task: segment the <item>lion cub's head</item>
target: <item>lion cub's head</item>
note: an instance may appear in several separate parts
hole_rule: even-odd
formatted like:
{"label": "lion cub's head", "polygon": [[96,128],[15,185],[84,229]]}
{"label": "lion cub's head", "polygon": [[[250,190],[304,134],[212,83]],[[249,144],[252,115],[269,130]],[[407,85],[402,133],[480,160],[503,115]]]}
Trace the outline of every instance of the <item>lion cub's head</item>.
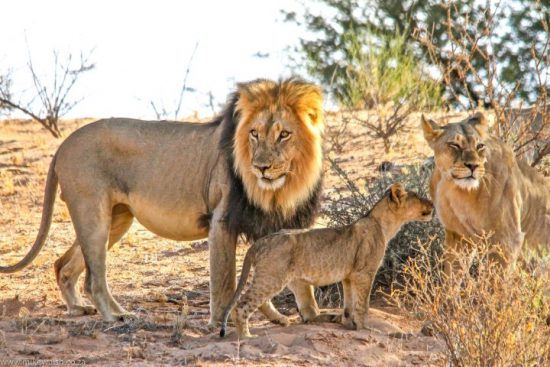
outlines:
{"label": "lion cub's head", "polygon": [[435,165],[445,179],[451,180],[459,187],[466,190],[474,190],[478,188],[481,180],[485,174],[485,164],[487,160],[488,149],[484,142],[487,136],[487,121],[485,117],[482,113],[477,113],[463,121],[455,123],[451,123],[445,126],[440,126],[432,120],[427,120],[422,115],[422,126],[425,139],[434,151],[435,155]]}
{"label": "lion cub's head", "polygon": [[386,192],[386,204],[389,208],[389,212],[392,216],[397,218],[400,222],[405,223],[413,221],[429,221],[432,219],[433,209],[433,204],[430,200],[421,197],[416,193],[412,191],[407,191],[401,183],[393,183]]}
{"label": "lion cub's head", "polygon": [[235,107],[239,117],[234,139],[234,168],[243,181],[246,193],[250,200],[267,212],[277,209],[284,215],[293,215],[295,208],[307,199],[318,184],[321,176],[322,163],[321,135],[323,130],[322,97],[320,89],[316,86],[297,79],[289,79],[279,82],[261,80],[240,84],[238,88],[238,99]]}

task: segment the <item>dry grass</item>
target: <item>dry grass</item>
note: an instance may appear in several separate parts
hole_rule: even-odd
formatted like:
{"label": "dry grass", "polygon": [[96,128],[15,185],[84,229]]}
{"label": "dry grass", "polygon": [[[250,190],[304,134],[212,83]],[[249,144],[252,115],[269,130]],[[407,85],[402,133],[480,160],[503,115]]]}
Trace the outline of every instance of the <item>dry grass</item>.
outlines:
{"label": "dry grass", "polygon": [[457,252],[457,268],[450,278],[441,273],[442,256],[434,256],[430,249],[430,243],[419,245],[419,255],[409,260],[403,270],[404,282],[390,294],[390,299],[402,309],[429,323],[434,332],[444,340],[449,363],[453,366],[488,366],[523,366],[548,366],[550,362],[550,327],[546,322],[546,318],[550,313],[550,300],[543,295],[548,280],[538,274],[519,267],[503,270],[496,262],[491,260],[497,250],[489,244],[486,238],[482,238],[478,241],[469,243],[469,247]]}
{"label": "dry grass", "polygon": [[[4,333],[4,344],[0,334],[0,359],[17,359],[27,355],[39,359],[82,359],[86,364],[113,366],[131,361],[141,365],[178,364],[227,365],[238,355],[238,365],[329,365],[335,361],[352,364],[388,365],[385,361],[399,361],[399,365],[412,366],[412,360],[429,366],[441,365],[441,341],[419,335],[398,343],[382,329],[354,333],[344,330],[338,325],[292,325],[287,328],[271,325],[260,314],[252,321],[261,337],[253,342],[241,341],[239,353],[234,340],[218,340],[217,331],[208,329],[208,244],[204,241],[189,243],[171,241],[154,235],[136,223],[118,244],[109,251],[107,263],[109,284],[116,299],[127,309],[138,315],[138,319],[114,323],[103,323],[99,316],[67,317],[54,277],[53,262],[69,248],[74,238],[74,232],[65,204],[58,199],[55,206],[53,224],[43,251],[28,268],[18,273],[0,276],[0,328]],[[35,237],[41,214],[45,177],[51,158],[61,141],[53,139],[37,124],[30,121],[1,121],[0,126],[0,171],[3,179],[14,185],[9,195],[0,194],[0,262],[4,264],[17,262],[28,250]],[[366,135],[363,127],[352,123],[342,134],[341,166],[355,181],[363,183],[378,176],[377,168],[385,159],[401,164],[424,159],[428,151],[417,129],[418,119],[418,115],[408,121],[408,131],[389,154],[384,153],[382,144]],[[412,333],[419,328],[416,322],[395,314],[395,309],[374,306],[372,319],[375,326]],[[298,323],[299,318],[292,295],[281,295],[279,307]],[[329,170],[325,176],[325,192],[329,195],[344,188],[340,179]],[[92,119],[62,122],[64,137]],[[239,244],[237,251],[238,265],[242,262],[247,246]],[[336,127],[341,121],[339,114],[329,120],[330,127]],[[0,191],[8,187],[0,180]],[[319,218],[318,225],[325,225],[324,218]]]}

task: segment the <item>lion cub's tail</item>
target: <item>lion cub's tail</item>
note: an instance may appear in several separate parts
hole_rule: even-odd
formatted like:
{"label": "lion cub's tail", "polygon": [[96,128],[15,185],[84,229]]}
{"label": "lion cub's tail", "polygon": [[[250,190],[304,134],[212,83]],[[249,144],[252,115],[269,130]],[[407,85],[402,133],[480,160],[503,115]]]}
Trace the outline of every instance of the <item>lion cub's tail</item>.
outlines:
{"label": "lion cub's tail", "polygon": [[224,337],[226,333],[226,328],[229,316],[232,310],[238,301],[243,290],[247,282],[248,277],[253,263],[254,262],[256,253],[254,244],[248,251],[245,257],[238,285],[234,295],[231,301],[224,311],[223,315],[221,328],[220,333],[220,337]]}
{"label": "lion cub's tail", "polygon": [[40,227],[37,236],[33,245],[24,258],[17,263],[9,266],[0,266],[0,273],[12,273],[21,270],[32,262],[41,250],[46,240],[52,220],[53,209],[57,191],[58,183],[58,178],[54,170],[57,154],[53,158],[48,171],[44,197],[44,200]]}

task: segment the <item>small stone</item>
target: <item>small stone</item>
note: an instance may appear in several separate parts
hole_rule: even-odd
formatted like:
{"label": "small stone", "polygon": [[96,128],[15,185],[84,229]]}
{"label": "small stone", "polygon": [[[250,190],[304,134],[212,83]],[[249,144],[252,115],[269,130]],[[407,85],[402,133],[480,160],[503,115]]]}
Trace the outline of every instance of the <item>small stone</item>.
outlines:
{"label": "small stone", "polygon": [[435,336],[435,330],[433,324],[430,322],[428,322],[424,324],[420,332],[421,332],[422,335],[431,337]]}

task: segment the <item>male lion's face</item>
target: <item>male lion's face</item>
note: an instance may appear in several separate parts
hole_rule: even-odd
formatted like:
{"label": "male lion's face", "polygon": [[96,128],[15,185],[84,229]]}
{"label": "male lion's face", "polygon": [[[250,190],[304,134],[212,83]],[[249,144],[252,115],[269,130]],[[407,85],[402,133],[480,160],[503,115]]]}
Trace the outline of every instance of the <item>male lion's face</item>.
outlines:
{"label": "male lion's face", "polygon": [[320,89],[314,85],[293,78],[277,82],[262,79],[239,85],[238,98],[235,111],[239,115],[233,142],[234,169],[240,177],[249,200],[267,212],[277,210],[284,216],[294,215],[297,206],[307,200],[318,186],[321,178],[322,170],[322,151],[321,142],[323,126],[322,97]]}
{"label": "male lion's face", "polygon": [[485,164],[487,160],[487,148],[484,142],[486,134],[487,123],[483,114],[478,113],[466,120],[456,123],[452,123],[445,126],[439,126],[432,120],[426,120],[422,115],[422,125],[425,137],[435,153],[435,164],[445,178],[453,181],[458,187],[468,190],[474,190],[478,188],[480,181],[485,176]]}
{"label": "male lion's face", "polygon": [[251,170],[258,180],[258,185],[261,189],[268,190],[276,190],[280,188],[284,185],[288,175],[291,174],[291,163],[296,154],[297,147],[296,142],[299,132],[295,130],[298,123],[293,115],[282,111],[277,111],[273,113],[269,112],[262,112],[254,118],[252,120],[248,126],[248,142],[250,147],[251,157]]}

